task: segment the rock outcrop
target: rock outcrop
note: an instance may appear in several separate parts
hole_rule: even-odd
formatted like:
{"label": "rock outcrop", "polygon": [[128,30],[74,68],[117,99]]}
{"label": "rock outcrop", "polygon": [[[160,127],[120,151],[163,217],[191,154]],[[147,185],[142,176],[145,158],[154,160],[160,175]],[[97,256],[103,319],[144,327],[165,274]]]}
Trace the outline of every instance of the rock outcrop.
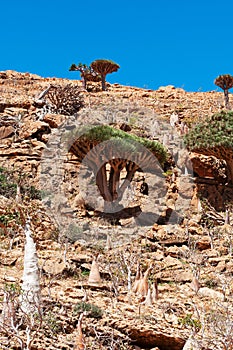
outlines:
{"label": "rock outcrop", "polygon": [[[149,186],[156,185],[158,196],[154,202],[161,209],[157,216],[161,218],[146,231],[142,224],[136,234],[137,223],[127,216],[116,223],[96,215],[97,210],[85,202],[87,195],[85,178],[79,184],[79,165],[71,154],[66,158],[62,175],[55,187],[60,186],[63,197],[56,208],[60,221],[51,215],[52,203],[52,193],[44,203],[29,195],[28,187],[46,192],[46,177],[41,181],[42,155],[54,135],[69,118],[64,115],[51,113],[35,101],[50,84],[65,86],[70,80],[54,78],[42,78],[33,74],[7,71],[0,73],[0,166],[9,169],[8,178],[0,173],[4,186],[11,185],[8,195],[0,196],[0,296],[7,283],[11,294],[17,299],[23,271],[24,222],[30,216],[33,239],[37,242],[44,314],[43,323],[35,337],[35,348],[53,350],[77,347],[80,330],[85,339],[85,346],[93,350],[109,348],[135,350],[143,349],[170,350],[181,350],[192,336],[206,350],[219,346],[228,333],[224,326],[233,322],[232,293],[233,289],[232,276],[232,211],[228,212],[228,222],[224,221],[226,203],[232,201],[233,191],[228,185],[225,164],[223,160],[192,152],[189,156],[181,150],[173,154],[178,164],[172,172],[167,168],[155,185],[149,177]],[[224,100],[221,92],[198,92],[190,93],[172,86],[162,87],[155,91],[109,84],[107,92],[100,92],[99,82],[89,85],[89,93],[84,92],[83,122],[88,124],[90,120],[90,109],[98,121],[113,125],[130,133],[160,141],[169,146],[173,146],[174,134],[169,126],[171,114],[176,116],[176,128],[180,137],[192,123],[221,110]],[[15,338],[3,329],[0,322],[0,338],[4,348],[15,348]],[[133,182],[133,190],[139,198],[135,205],[152,206],[145,201],[147,196],[140,193],[141,175]],[[61,149],[55,147],[54,154],[50,154],[50,162],[46,170],[48,176],[59,170],[56,157]],[[98,270],[101,276],[101,284],[90,275],[92,258],[98,254]],[[145,276],[146,293],[137,293],[131,287],[136,280],[140,281]],[[158,289],[155,297],[145,303],[148,292],[155,284]],[[210,202],[207,209],[202,206],[199,199],[200,194]],[[15,199],[16,181],[22,192],[20,201]],[[18,336],[26,339],[25,327],[19,327]],[[182,213],[182,206],[188,202],[187,214]],[[71,217],[76,219],[80,226],[70,224]],[[73,84],[81,88],[82,82],[73,80]],[[69,222],[68,230],[64,230],[63,222]],[[105,250],[106,240],[111,238],[111,243]],[[138,263],[143,271],[137,276]],[[219,338],[215,333],[216,326],[219,331]],[[193,288],[194,275],[197,288]],[[126,231],[130,238],[125,242]],[[82,327],[77,328],[81,317]],[[150,275],[145,273],[150,266]],[[79,119],[78,113],[73,119]]]}

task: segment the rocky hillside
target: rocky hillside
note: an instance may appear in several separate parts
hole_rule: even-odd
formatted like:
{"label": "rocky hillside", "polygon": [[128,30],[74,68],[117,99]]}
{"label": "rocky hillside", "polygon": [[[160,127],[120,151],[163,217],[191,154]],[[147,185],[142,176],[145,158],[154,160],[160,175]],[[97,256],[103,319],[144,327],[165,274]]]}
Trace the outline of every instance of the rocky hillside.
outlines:
{"label": "rocky hillside", "polygon": [[[0,73],[0,286],[1,301],[0,308],[0,349],[26,349],[26,342],[30,340],[29,349],[138,349],[158,349],[163,350],[190,349],[231,349],[233,345],[233,314],[232,303],[233,281],[232,245],[233,239],[233,187],[228,181],[225,161],[199,153],[188,153],[183,144],[183,136],[194,125],[224,108],[223,92],[188,92],[172,86],[160,87],[157,91],[108,84],[108,91],[101,92],[99,83],[89,83],[87,91],[82,90],[81,81],[53,78],[42,78],[34,74],[6,71]],[[114,215],[102,215],[101,199],[89,192],[93,179],[89,173],[84,171],[76,155],[69,151],[75,136],[74,130],[83,130],[84,125],[107,125],[136,137],[158,142],[169,151],[170,157],[158,176],[143,171],[149,188],[149,195],[142,191],[143,178],[141,168],[136,172],[124,202],[132,208],[140,208],[144,216],[136,214],[131,210],[113,220]],[[25,224],[28,219],[37,249],[41,290],[41,307],[31,319],[19,308],[22,283],[25,239]],[[123,171],[122,181],[126,175]]]}

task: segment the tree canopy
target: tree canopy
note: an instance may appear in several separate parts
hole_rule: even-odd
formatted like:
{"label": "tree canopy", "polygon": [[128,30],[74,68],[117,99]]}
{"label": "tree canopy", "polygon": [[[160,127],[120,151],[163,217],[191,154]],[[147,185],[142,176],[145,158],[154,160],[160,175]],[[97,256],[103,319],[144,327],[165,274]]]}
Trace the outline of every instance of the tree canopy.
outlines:
{"label": "tree canopy", "polygon": [[[118,205],[123,196],[124,192],[133,178],[136,171],[140,171],[153,172],[158,171],[158,164],[163,166],[168,158],[167,150],[160,143],[135,136],[107,125],[102,125],[82,130],[82,134],[72,145],[69,151],[75,155],[80,163],[84,159],[90,170],[94,172],[96,179],[96,183],[100,194],[108,205]],[[120,185],[121,173],[125,169],[126,175]],[[104,141],[108,141],[107,145]]]}
{"label": "tree canopy", "polygon": [[87,81],[90,81],[97,82],[101,80],[101,76],[90,67],[85,64],[81,63],[77,64],[79,65],[73,64],[70,66],[69,71],[80,71],[83,84],[83,86],[86,90],[87,86]]}
{"label": "tree canopy", "polygon": [[227,111],[229,112],[223,111],[213,115],[209,118],[193,127],[190,131],[185,137],[185,142],[189,150],[197,152],[208,155],[212,155],[222,159],[226,161],[231,182],[233,183],[233,112]]}
{"label": "tree canopy", "polygon": [[125,149],[127,151],[133,152],[137,152],[137,145],[143,146],[149,150],[158,160],[162,166],[168,158],[167,152],[163,145],[158,142],[149,140],[123,131],[119,129],[114,128],[108,125],[99,125],[101,126],[87,127],[85,132],[85,126],[83,130],[82,136],[75,141],[70,150],[78,156],[81,161],[85,155],[85,153],[80,145],[85,143],[88,147],[90,149],[101,142],[112,140],[120,141],[121,146],[122,146],[121,150]]}
{"label": "tree canopy", "polygon": [[102,59],[97,59],[91,63],[91,68],[96,72],[100,74],[101,78],[102,86],[102,90],[105,91],[106,89],[106,75],[117,71],[120,67],[118,64],[110,60]]}

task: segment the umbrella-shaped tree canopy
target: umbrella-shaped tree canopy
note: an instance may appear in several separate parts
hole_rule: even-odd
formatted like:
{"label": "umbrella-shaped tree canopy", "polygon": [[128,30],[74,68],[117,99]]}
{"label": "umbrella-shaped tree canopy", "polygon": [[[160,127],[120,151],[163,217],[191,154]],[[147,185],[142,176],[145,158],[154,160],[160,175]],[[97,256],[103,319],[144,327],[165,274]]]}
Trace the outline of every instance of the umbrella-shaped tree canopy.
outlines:
{"label": "umbrella-shaped tree canopy", "polygon": [[[162,167],[168,158],[167,150],[160,143],[135,136],[107,125],[100,125],[82,130],[82,135],[75,140],[70,148],[70,152],[74,154],[80,162],[84,162],[95,175],[97,186],[100,194],[106,202],[110,204],[114,202],[119,202],[122,198],[124,191],[132,180],[136,171],[157,172],[160,165]],[[123,170],[126,172],[124,179],[120,184],[121,174]]]}
{"label": "umbrella-shaped tree canopy", "polygon": [[102,86],[102,90],[105,91],[106,89],[106,75],[117,71],[120,67],[118,64],[110,60],[101,59],[97,59],[91,63],[91,68],[101,76]]}
{"label": "umbrella-shaped tree canopy", "polygon": [[233,183],[233,112],[227,112],[223,111],[220,113],[215,114],[203,122],[198,124],[186,135],[185,140],[187,146],[190,150],[211,156],[215,156],[226,161],[229,176],[229,180]]}

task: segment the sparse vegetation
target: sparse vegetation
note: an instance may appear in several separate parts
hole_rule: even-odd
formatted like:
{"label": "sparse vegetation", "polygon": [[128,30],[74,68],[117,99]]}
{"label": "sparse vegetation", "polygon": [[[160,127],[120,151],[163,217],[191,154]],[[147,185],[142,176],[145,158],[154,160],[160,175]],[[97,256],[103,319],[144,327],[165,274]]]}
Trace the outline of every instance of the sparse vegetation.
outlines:
{"label": "sparse vegetation", "polygon": [[31,200],[35,199],[41,199],[41,191],[37,189],[33,186],[28,185],[27,176],[27,174],[23,174],[22,172],[15,170],[9,170],[5,168],[0,167],[0,195],[2,195],[8,198],[15,198],[17,194],[17,186],[20,186],[20,192],[23,197],[28,197],[26,198]]}
{"label": "sparse vegetation", "polygon": [[102,309],[95,305],[90,303],[84,302],[80,302],[76,304],[73,311],[74,315],[81,314],[81,313],[85,313],[86,317],[96,318],[97,319],[102,318],[103,314],[103,313]]}
{"label": "sparse vegetation", "polygon": [[182,318],[179,319],[179,322],[182,326],[190,328],[196,333],[201,329],[201,323],[199,319],[194,318],[192,314],[188,314]]}
{"label": "sparse vegetation", "polygon": [[[203,117],[222,108],[218,92],[188,94],[180,89],[167,89],[170,91],[149,91],[113,85],[108,93],[88,94],[90,105],[83,111],[89,115],[91,109],[98,114],[98,107],[103,112],[98,120],[114,126],[99,125],[95,128],[84,128],[76,139],[74,134],[74,154],[69,154],[65,160],[65,177],[61,178],[62,188],[69,198],[55,207],[62,220],[67,220],[67,229],[62,229],[53,217],[53,207],[50,202],[45,210],[36,188],[40,170],[40,150],[47,147],[47,137],[37,140],[34,131],[30,137],[30,122],[41,124],[42,118],[38,113],[45,104],[46,94],[41,93],[42,100],[41,104],[31,100],[50,83],[56,86],[56,78],[33,78],[29,75],[7,72],[1,85],[4,102],[0,107],[4,122],[1,126],[4,135],[9,122],[16,115],[19,122],[17,139],[12,136],[1,139],[2,166],[6,166],[9,159],[9,169],[0,168],[0,350],[50,349],[105,350],[166,349],[184,348],[185,340],[195,340],[193,348],[200,349],[233,350],[232,323],[233,315],[232,302],[233,208],[230,202],[232,198],[232,186],[229,182],[230,176],[223,184],[212,178],[209,185],[192,183],[196,194],[182,224],[152,224],[148,230],[138,226],[136,219],[130,217],[109,222],[89,205],[69,207],[79,191],[86,194],[90,188],[81,185],[90,180],[87,185],[95,186],[99,170],[107,158],[106,170],[107,180],[97,179],[99,186],[104,185],[103,195],[109,192],[112,200],[127,177],[135,176],[130,184],[131,198],[137,193],[137,201],[144,211],[146,200],[166,211],[168,205],[182,208],[186,175],[166,166],[167,151],[158,141],[160,132],[167,131],[162,129],[162,121],[168,120],[171,113],[182,103],[182,108],[178,111],[180,120],[189,120],[189,127],[197,115],[203,122],[197,131],[194,126],[187,138],[191,150],[196,148],[202,158],[202,154],[213,154],[224,159],[223,167],[232,154],[232,112],[226,111],[210,117],[205,122]],[[23,267],[24,228],[27,217],[31,217],[31,232],[37,249],[42,303],[34,315],[28,315],[21,307]],[[157,159],[165,185],[162,195],[151,199],[150,194],[146,196],[140,192],[144,165],[149,170],[153,160]],[[211,189],[211,195],[219,194],[228,211],[217,212],[211,205],[199,200],[199,186],[204,188],[204,196],[209,197],[206,188]],[[90,277],[91,262],[95,260],[97,254],[101,283]],[[91,163],[82,183],[78,175],[86,157]],[[59,124],[59,120],[70,119],[50,114],[43,123]],[[150,128],[150,118],[157,122],[157,114],[163,115],[152,132]],[[12,88],[11,96],[6,100],[3,90],[8,88],[8,83]],[[116,173],[120,172],[121,183],[117,188]],[[153,105],[153,113],[147,115],[146,107]],[[146,173],[146,182],[151,186],[151,175]],[[159,177],[153,185],[162,188]],[[181,202],[172,200],[182,193]],[[174,140],[171,132],[168,140],[171,144]],[[58,84],[65,84],[65,80],[58,79]],[[51,133],[59,131],[54,125]],[[170,197],[163,201],[166,192]],[[135,200],[127,203],[135,206]],[[124,239],[129,232],[129,241]],[[25,128],[28,136],[24,139]],[[48,172],[56,170],[48,167]],[[105,201],[99,196],[101,204]],[[119,105],[119,114],[115,112]],[[132,128],[127,128],[132,121]],[[147,150],[153,158],[148,157]],[[209,181],[208,176],[202,179]],[[12,102],[15,93],[16,99]]]}

